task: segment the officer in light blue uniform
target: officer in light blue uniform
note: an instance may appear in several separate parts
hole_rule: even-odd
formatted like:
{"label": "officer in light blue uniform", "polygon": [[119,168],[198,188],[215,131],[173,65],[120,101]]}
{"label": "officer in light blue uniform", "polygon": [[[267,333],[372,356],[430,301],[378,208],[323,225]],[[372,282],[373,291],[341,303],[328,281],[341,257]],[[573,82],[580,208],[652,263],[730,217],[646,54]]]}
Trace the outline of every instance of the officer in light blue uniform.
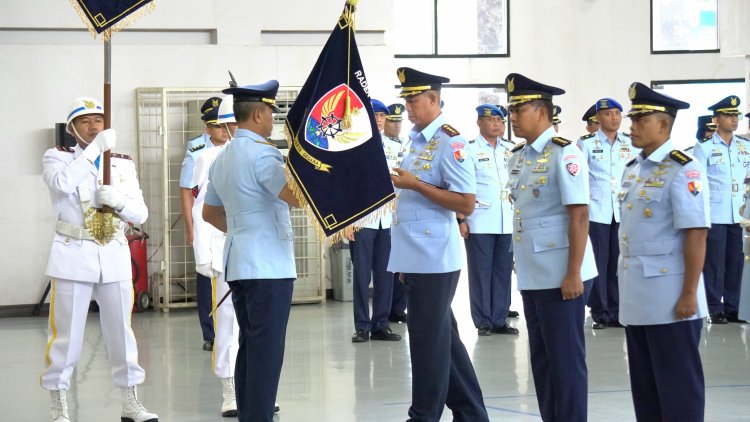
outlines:
{"label": "officer in light blue uniform", "polygon": [[[353,269],[353,307],[355,332],[352,336],[352,342],[357,343],[366,342],[370,339],[375,340],[396,341],[401,340],[401,336],[390,329],[388,317],[390,312],[393,288],[393,274],[387,270],[391,241],[391,226],[392,218],[391,213],[387,213],[375,221],[364,226],[349,238],[349,246]],[[397,157],[401,147],[400,143],[381,135],[386,159],[389,168],[396,165]],[[374,113],[388,114],[388,108],[379,100],[371,99]],[[369,301],[369,287],[371,280],[373,285],[372,310],[372,317],[370,316]]]}
{"label": "officer in light blue uniform", "polygon": [[586,122],[586,131],[590,134],[597,132],[601,127],[599,122],[596,116],[596,104],[594,104],[586,111],[582,117],[582,121]]}
{"label": "officer in light blue uniform", "polygon": [[210,169],[203,213],[204,219],[227,234],[224,253],[225,277],[230,286],[240,332],[235,374],[238,415],[240,421],[272,421],[277,390],[283,361],[286,329],[291,305],[293,282],[296,277],[293,244],[293,233],[290,218],[289,205],[300,206],[287,186],[282,155],[274,145],[267,141],[273,127],[273,113],[280,111],[274,103],[279,84],[273,80],[262,84],[224,89],[225,94],[233,95],[235,116],[239,127],[233,140],[215,160]]}
{"label": "officer in light blue uniform", "polygon": [[711,323],[716,324],[739,321],[737,316],[740,292],[740,281],[743,267],[741,218],[739,210],[743,202],[743,184],[750,160],[750,142],[733,134],[738,128],[739,107],[740,102],[738,97],[730,96],[707,108],[714,112],[713,118],[718,128],[711,138],[706,138],[696,143],[693,152],[697,161],[706,168],[708,173],[711,219],[711,227],[709,231],[707,253],[703,272],[704,276]]}
{"label": "officer in light blue uniform", "polygon": [[396,212],[391,230],[392,242],[388,271],[401,273],[408,298],[409,314],[408,326],[412,376],[412,400],[408,421],[439,421],[445,404],[452,410],[454,421],[488,421],[481,390],[472,364],[458,333],[456,321],[451,310],[451,303],[457,286],[463,259],[455,211],[470,215],[475,205],[476,181],[464,138],[446,122],[439,105],[441,85],[450,79],[425,73],[409,68],[399,68],[397,74],[402,87],[400,96],[405,98],[407,112],[414,127],[410,133],[411,145],[399,168],[393,168],[392,181],[397,189]]}
{"label": "officer in light blue uniform", "polygon": [[[188,141],[184,158],[182,164],[180,178],[180,196],[186,232],[187,242],[192,248],[193,238],[193,229],[192,208],[197,192],[193,190],[194,186],[193,179],[195,164],[199,156],[209,148],[215,146],[210,134],[223,135],[217,132],[209,126],[216,123],[221,97],[209,97],[200,108],[202,114],[201,119],[207,126],[206,133]],[[207,351],[213,350],[213,343],[215,335],[212,318],[210,316],[212,295],[211,278],[196,272],[196,285],[197,309],[204,342],[203,349]]]}
{"label": "officer in light blue uniform", "polygon": [[553,105],[553,116],[552,123],[555,133],[559,133],[559,125],[562,123],[560,118],[559,115],[561,113],[562,109],[561,107],[557,105]]}
{"label": "officer in light blue uniform", "polygon": [[598,275],[593,281],[592,289],[588,302],[591,312],[594,329],[603,329],[609,326],[619,326],[617,264],[619,254],[617,234],[620,220],[620,211],[617,196],[625,164],[637,156],[639,149],[632,146],[630,136],[619,131],[622,118],[622,106],[613,98],[602,98],[595,103],[596,116],[601,128],[597,132],[581,137],[577,142],[589,166],[590,199],[589,210],[589,234],[596,259]]}
{"label": "officer in light blue uniform", "polygon": [[517,137],[526,139],[526,143],[517,145],[509,163],[510,173],[508,185],[515,209],[513,244],[519,290],[522,295],[528,332],[532,370],[541,417],[546,421],[585,421],[587,417],[587,373],[583,327],[586,299],[592,280],[597,274],[594,256],[588,233],[589,180],[587,163],[582,152],[570,141],[556,136],[552,124],[552,97],[566,92],[562,89],[542,84],[513,72],[506,77],[511,123]]}
{"label": "officer in light blue uniform", "polygon": [[465,240],[469,277],[469,290],[471,315],[479,336],[487,336],[493,334],[518,334],[518,330],[505,322],[510,309],[511,281],[514,254],[510,251],[513,213],[507,188],[508,174],[508,163],[514,144],[500,137],[505,113],[498,107],[491,104],[482,104],[476,108],[480,135],[469,143],[467,151],[475,170],[477,185],[476,204],[474,212],[466,217],[457,213],[461,235]]}
{"label": "officer in light blue uniform", "polygon": [[[712,138],[714,133],[716,130],[716,123],[713,122],[713,116],[711,115],[698,116],[696,138],[697,142],[707,138]],[[689,148],[692,149],[693,145]]]}
{"label": "officer in light blue uniform", "polygon": [[677,149],[669,136],[678,110],[688,108],[689,104],[656,92],[638,82],[631,84],[629,92],[632,103],[630,112],[632,143],[643,150],[639,156],[627,164],[618,195],[622,205],[622,220],[619,232],[621,254],[618,267],[620,282],[620,320],[626,327],[628,362],[636,419],[640,421],[704,421],[704,384],[702,366],[698,348],[703,320],[708,313],[701,271],[705,254],[707,231],[711,224],[705,167],[688,155]]}
{"label": "officer in light blue uniform", "polygon": [[[383,135],[386,158],[389,161],[395,161],[395,167],[399,166],[405,154],[405,148],[407,143],[400,135],[402,126],[403,114],[405,107],[403,104],[395,103],[387,107],[386,121],[384,126]],[[389,317],[389,322],[402,323],[407,321],[406,311],[407,305],[403,284],[399,279],[399,273],[393,273],[393,280],[392,299]],[[398,150],[392,150],[398,145]],[[395,159],[393,156],[395,151]]]}

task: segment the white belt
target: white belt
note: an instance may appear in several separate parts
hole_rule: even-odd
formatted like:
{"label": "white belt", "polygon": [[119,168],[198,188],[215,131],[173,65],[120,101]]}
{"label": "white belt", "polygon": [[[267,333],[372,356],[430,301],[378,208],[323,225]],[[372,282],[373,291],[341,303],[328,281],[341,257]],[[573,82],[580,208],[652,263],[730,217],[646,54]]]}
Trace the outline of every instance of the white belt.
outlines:
{"label": "white belt", "polygon": [[[61,220],[56,221],[56,233],[67,236],[71,238],[83,240],[94,240],[94,239],[89,232],[85,227],[81,227]],[[118,227],[117,232],[114,238],[118,238],[124,236],[124,231],[122,227]]]}

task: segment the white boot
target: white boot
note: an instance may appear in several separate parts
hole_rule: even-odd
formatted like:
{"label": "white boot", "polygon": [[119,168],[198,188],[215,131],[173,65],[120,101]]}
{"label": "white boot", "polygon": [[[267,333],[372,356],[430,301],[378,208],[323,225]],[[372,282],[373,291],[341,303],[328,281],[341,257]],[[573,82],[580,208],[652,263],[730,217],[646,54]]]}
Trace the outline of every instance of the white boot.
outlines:
{"label": "white boot", "polygon": [[121,388],[122,400],[123,408],[121,418],[121,422],[158,422],[158,415],[152,413],[145,409],[143,405],[137,400],[136,386],[131,386],[133,387]]}
{"label": "white boot", "polygon": [[51,408],[51,422],[70,422],[68,414],[68,407],[66,397],[66,390],[50,390]]}
{"label": "white boot", "polygon": [[221,413],[223,417],[238,417],[237,408],[235,392],[234,377],[229,377],[227,378],[222,378],[223,394],[222,392],[223,400],[221,407]]}

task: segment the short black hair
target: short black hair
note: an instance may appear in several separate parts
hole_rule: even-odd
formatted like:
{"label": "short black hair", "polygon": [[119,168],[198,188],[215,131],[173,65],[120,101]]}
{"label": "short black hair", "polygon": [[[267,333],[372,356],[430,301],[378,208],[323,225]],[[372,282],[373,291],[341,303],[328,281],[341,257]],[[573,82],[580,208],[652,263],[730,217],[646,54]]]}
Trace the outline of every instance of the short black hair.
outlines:
{"label": "short black hair", "polygon": [[544,108],[547,112],[548,121],[551,123],[553,122],[553,116],[554,112],[553,107],[554,107],[552,101],[548,100],[538,99],[534,99],[529,102],[536,108]]}
{"label": "short black hair", "polygon": [[268,106],[262,102],[234,102],[233,107],[235,118],[238,123],[243,122],[249,119],[255,111],[262,107]]}

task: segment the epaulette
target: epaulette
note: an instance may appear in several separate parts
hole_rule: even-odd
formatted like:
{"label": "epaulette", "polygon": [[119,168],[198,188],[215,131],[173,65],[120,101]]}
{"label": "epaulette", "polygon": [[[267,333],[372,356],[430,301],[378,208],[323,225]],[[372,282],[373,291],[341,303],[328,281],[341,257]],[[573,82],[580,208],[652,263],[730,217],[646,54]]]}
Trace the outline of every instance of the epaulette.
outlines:
{"label": "epaulette", "polygon": [[629,133],[621,132],[622,135],[629,138],[632,136]]}
{"label": "epaulette", "polygon": [[206,144],[202,144],[189,149],[190,152],[195,152],[202,149],[206,147]]}
{"label": "epaulette", "polygon": [[634,164],[637,160],[637,158],[635,158],[631,159],[627,164],[626,162],[626,167],[628,167]]}
{"label": "epaulette", "polygon": [[130,155],[115,153],[111,153],[111,157],[116,158],[124,159],[129,160],[133,160],[131,156]]}
{"label": "epaulette", "polygon": [[750,142],[750,138],[744,137],[745,136],[735,135],[737,137],[745,141],[746,141]]}
{"label": "epaulette", "polygon": [[469,140],[468,143],[471,144],[475,143],[475,140],[471,139],[473,140]]}
{"label": "epaulette", "polygon": [[708,141],[712,139],[712,137],[708,137],[704,138],[698,141],[701,143],[703,143]]}
{"label": "epaulette", "polygon": [[518,144],[510,151],[514,153],[521,149],[525,146],[525,142],[523,142]]}
{"label": "epaulette", "polygon": [[694,146],[689,146],[689,147],[685,149],[685,152],[692,151],[690,150],[694,149]]}
{"label": "epaulette", "polygon": [[454,137],[460,135],[460,132],[448,124],[441,125],[441,129],[446,133],[452,137]]}
{"label": "epaulette", "polygon": [[681,151],[679,150],[672,150],[669,155],[671,159],[682,165],[689,163],[692,159]]}
{"label": "epaulette", "polygon": [[564,138],[560,137],[554,137],[550,140],[555,144],[564,147],[570,145],[572,142]]}
{"label": "epaulette", "polygon": [[591,133],[580,137],[579,140],[582,140],[589,139],[596,136],[596,133]]}
{"label": "epaulette", "polygon": [[254,142],[261,144],[270,145],[276,147],[276,145],[274,143],[267,141],[254,140]]}
{"label": "epaulette", "polygon": [[62,146],[58,146],[55,148],[59,151],[74,153],[75,152],[73,148],[72,147]]}

